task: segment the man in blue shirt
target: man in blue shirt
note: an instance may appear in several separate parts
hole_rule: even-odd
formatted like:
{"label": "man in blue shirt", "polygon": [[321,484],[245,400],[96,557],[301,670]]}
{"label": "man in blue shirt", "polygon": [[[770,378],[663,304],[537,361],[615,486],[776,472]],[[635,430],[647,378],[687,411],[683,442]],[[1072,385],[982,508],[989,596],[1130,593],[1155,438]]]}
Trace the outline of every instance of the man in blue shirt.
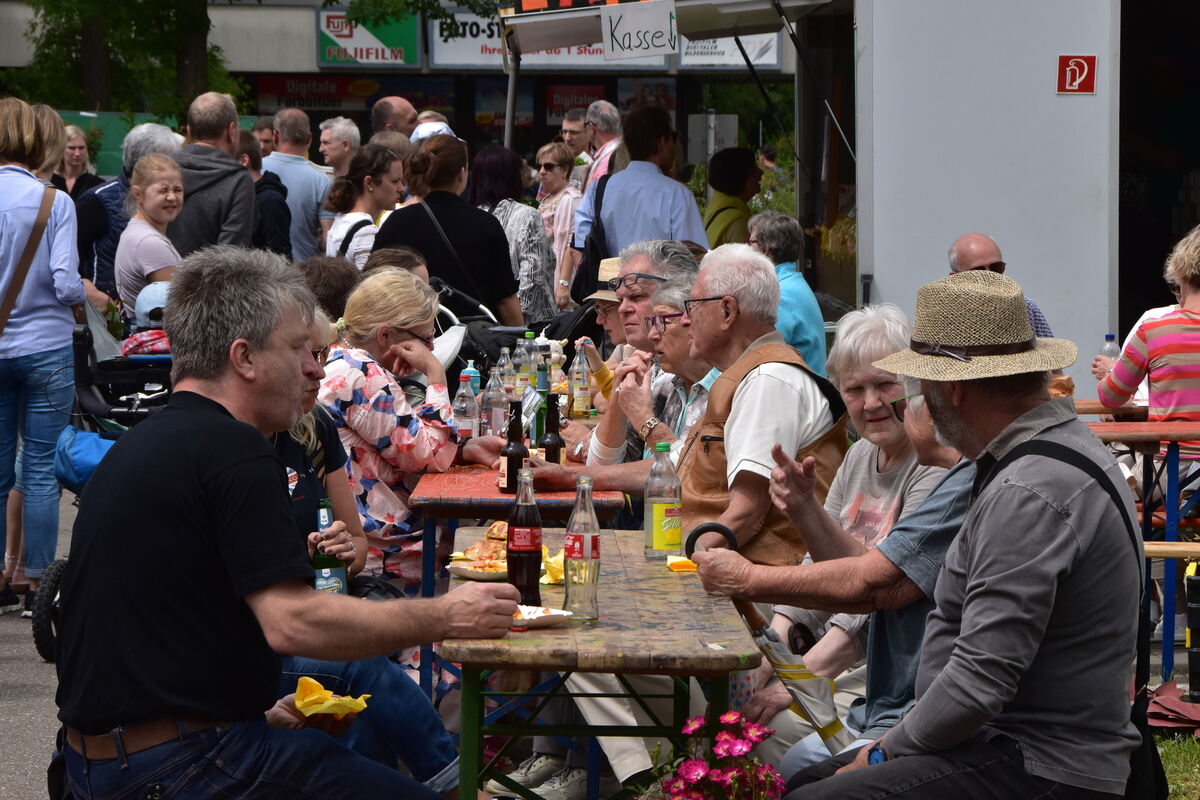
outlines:
{"label": "man in blue shirt", "polygon": [[[658,106],[646,106],[634,110],[625,119],[622,130],[624,143],[631,159],[626,169],[609,177],[601,205],[600,219],[604,226],[606,247],[610,255],[616,255],[629,244],[650,240],[692,241],[708,248],[708,241],[695,200],[687,186],[663,174],[674,160],[677,135],[672,128],[670,113]],[[590,185],[575,215],[574,249],[582,250],[595,218],[595,197],[598,184]]]}
{"label": "man in blue shirt", "polygon": [[293,261],[300,262],[324,252],[323,241],[333,219],[333,213],[322,208],[332,182],[325,173],[308,159],[308,151],[312,136],[308,115],[299,109],[289,108],[277,112],[274,119],[276,150],[263,159],[263,170],[275,173],[286,188],[286,201],[291,214],[290,234]]}

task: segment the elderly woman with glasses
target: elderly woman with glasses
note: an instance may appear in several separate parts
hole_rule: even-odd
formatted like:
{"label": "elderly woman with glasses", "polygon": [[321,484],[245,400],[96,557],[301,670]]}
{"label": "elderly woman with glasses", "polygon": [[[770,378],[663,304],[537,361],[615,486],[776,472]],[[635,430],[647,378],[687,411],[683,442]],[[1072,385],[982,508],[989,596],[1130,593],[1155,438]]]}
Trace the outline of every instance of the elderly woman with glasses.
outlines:
{"label": "elderly woman with glasses", "polygon": [[[874,361],[910,345],[910,326],[901,309],[886,303],[853,311],[841,318],[826,366],[831,381],[837,386],[859,438],[851,447],[834,477],[823,506],[810,487],[795,484],[791,473],[776,469],[771,481],[771,497],[809,544],[811,552],[821,552],[821,541],[833,541],[832,532],[842,530],[868,549],[878,544],[898,520],[915,510],[947,471],[939,466],[921,466],[902,419],[907,394],[897,375],[872,367]],[[866,653],[867,615],[837,614],[777,605],[773,625],[803,658],[813,673],[837,679],[839,711],[844,715],[851,701],[863,694],[865,676],[861,667],[843,676],[844,671],[862,661]],[[789,706],[791,699],[778,683],[765,685],[773,675],[768,664],[757,673],[759,689],[744,710],[757,721],[768,721]],[[812,731],[796,718],[772,748],[782,748]]]}
{"label": "elderly woman with glasses", "polygon": [[[365,277],[348,297],[343,318],[337,322],[342,338],[330,351],[318,399],[332,417],[349,458],[347,469],[369,545],[365,572],[401,582],[407,590],[415,591],[420,581],[420,546],[422,521],[408,509],[407,500],[420,472],[446,470],[456,458],[457,440],[444,369],[432,352],[437,293],[409,272],[384,268]],[[413,409],[396,377],[420,371],[428,380],[423,404]],[[478,459],[490,465],[495,459],[486,453]]]}
{"label": "elderly woman with glasses", "polygon": [[574,264],[571,252],[571,244],[574,233],[574,215],[582,196],[578,188],[570,184],[570,180],[574,159],[568,146],[562,143],[550,143],[539,149],[536,158],[539,179],[546,194],[539,206],[546,234],[550,241],[555,260],[554,297],[556,307],[561,310],[571,306],[570,287],[574,274]]}

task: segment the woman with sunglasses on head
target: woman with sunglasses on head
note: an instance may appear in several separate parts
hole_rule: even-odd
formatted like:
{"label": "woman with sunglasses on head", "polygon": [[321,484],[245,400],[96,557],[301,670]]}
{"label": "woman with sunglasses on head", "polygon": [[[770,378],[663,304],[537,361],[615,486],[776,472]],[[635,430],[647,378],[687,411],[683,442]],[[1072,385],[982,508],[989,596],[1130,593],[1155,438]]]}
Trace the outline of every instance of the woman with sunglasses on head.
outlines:
{"label": "woman with sunglasses on head", "polygon": [[574,273],[571,245],[573,239],[575,211],[582,198],[580,190],[569,183],[574,162],[570,149],[564,143],[550,143],[537,151],[536,165],[543,189],[546,194],[538,207],[544,223],[546,236],[550,239],[555,261],[554,285],[553,289],[555,306],[562,311],[571,305],[570,286]]}
{"label": "woman with sunglasses on head", "polygon": [[[416,592],[421,578],[420,549],[422,522],[406,505],[418,474],[444,471],[455,461],[458,447],[444,369],[432,352],[437,292],[407,271],[384,268],[365,277],[347,299],[344,317],[337,322],[342,339],[330,350],[318,399],[332,417],[349,457],[349,479],[369,545],[365,572],[399,582],[407,591]],[[396,378],[416,372],[424,373],[426,384],[424,403],[413,409]],[[481,463],[493,466],[496,456],[473,439],[470,450]]]}

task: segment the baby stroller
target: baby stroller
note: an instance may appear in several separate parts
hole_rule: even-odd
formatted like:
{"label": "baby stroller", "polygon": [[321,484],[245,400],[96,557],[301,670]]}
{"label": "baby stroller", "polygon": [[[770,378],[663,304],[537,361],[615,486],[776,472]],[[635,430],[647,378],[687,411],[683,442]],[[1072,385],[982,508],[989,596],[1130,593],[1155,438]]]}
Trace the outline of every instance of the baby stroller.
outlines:
{"label": "baby stroller", "polygon": [[[63,486],[78,495],[105,454],[123,431],[164,407],[170,395],[170,355],[122,356],[120,343],[108,330],[104,318],[89,303],[85,303],[87,323],[75,325],[72,341],[75,377],[75,403],[71,413],[71,423],[60,436],[55,461],[56,475]],[[66,566],[66,559],[58,559],[49,564],[43,573],[33,604],[32,630],[35,648],[43,659],[51,663],[56,659],[57,630],[61,580]]]}

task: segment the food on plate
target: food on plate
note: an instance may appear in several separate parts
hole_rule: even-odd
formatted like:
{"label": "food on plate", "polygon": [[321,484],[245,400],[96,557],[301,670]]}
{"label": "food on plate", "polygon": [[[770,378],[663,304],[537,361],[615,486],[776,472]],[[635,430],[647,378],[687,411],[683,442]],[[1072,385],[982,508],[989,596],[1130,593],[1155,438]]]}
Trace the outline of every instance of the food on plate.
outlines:
{"label": "food on plate", "polygon": [[497,520],[490,525],[485,532],[484,537],[485,539],[501,541],[502,542],[507,541],[507,535],[508,525],[507,521],[501,520]]}
{"label": "food on plate", "polygon": [[466,559],[474,561],[495,561],[502,562],[506,560],[506,541],[485,538],[467,547],[463,554]]}
{"label": "food on plate", "polygon": [[503,572],[507,571],[507,565],[505,561],[492,559],[482,559],[469,562],[465,565],[466,569],[478,572]]}

